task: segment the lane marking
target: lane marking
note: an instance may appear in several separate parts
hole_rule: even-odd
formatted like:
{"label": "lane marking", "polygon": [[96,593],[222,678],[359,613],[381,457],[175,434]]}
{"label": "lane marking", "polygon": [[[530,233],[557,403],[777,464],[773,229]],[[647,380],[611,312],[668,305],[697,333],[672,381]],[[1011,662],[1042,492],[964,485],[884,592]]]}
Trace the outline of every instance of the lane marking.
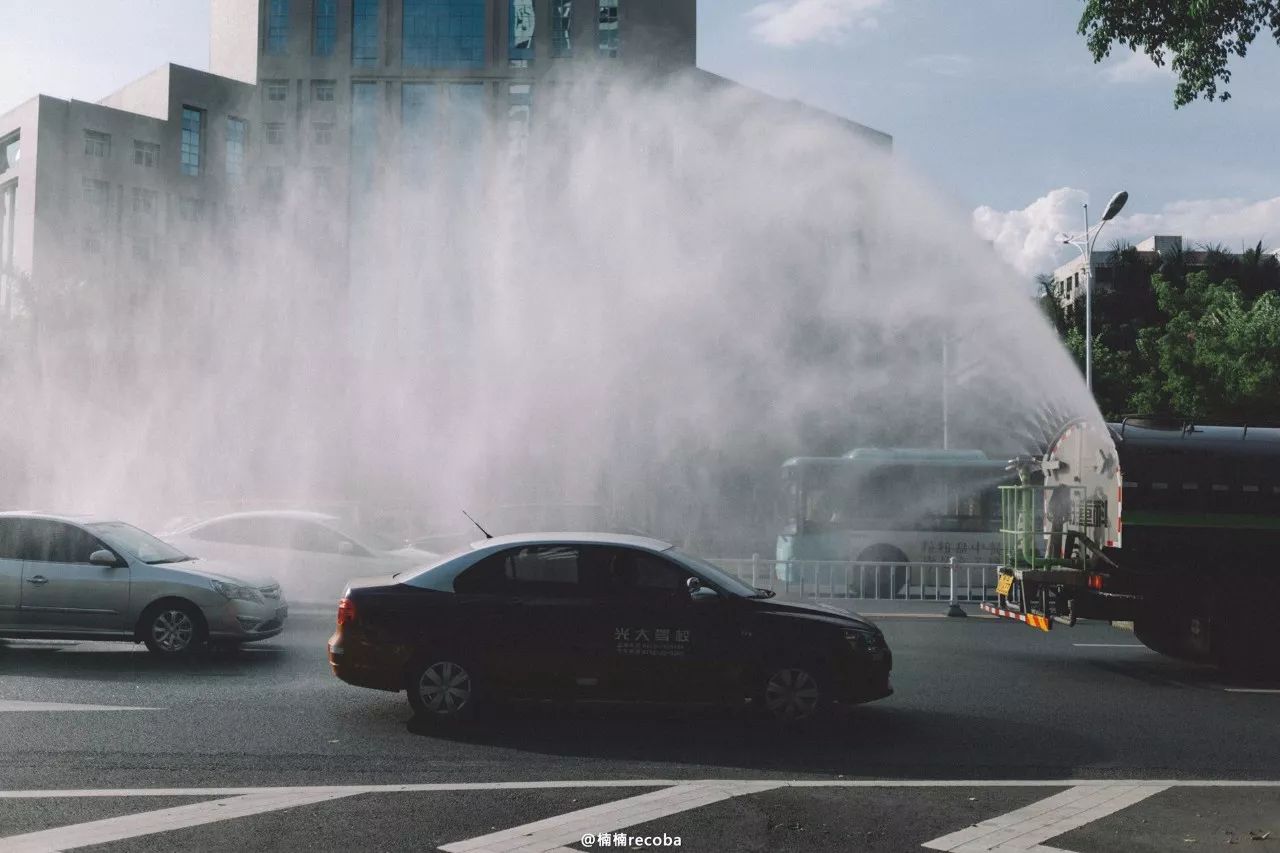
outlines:
{"label": "lane marking", "polygon": [[1027,853],[1070,853],[1058,848],[1044,846],[1042,842],[1112,814],[1167,789],[1168,785],[1156,784],[1113,783],[1100,786],[1076,786],[1017,810],[996,817],[925,843],[926,848],[957,853],[984,853],[988,851],[1023,851]]}
{"label": "lane marking", "polygon": [[250,794],[122,816],[0,838],[0,848],[9,853],[52,853],[181,829],[341,798],[349,793],[287,791],[283,792]]}
{"label": "lane marking", "polygon": [[39,702],[10,700],[0,700],[0,713],[39,712],[74,712],[141,711],[155,711],[168,710],[163,708],[149,707],[115,706],[73,703]]}
{"label": "lane marking", "polygon": [[1280,689],[1268,688],[1223,688],[1225,692],[1253,694],[1280,694]]}
{"label": "lane marking", "polygon": [[518,850],[522,853],[557,853],[568,850],[567,846],[582,839],[585,833],[612,832],[745,794],[755,793],[780,787],[782,783],[759,782],[684,783],[629,798],[575,811],[496,832],[444,845],[438,848],[446,853],[471,853],[478,850],[487,853],[507,853]]}
{"label": "lane marking", "polygon": [[1073,646],[1078,647],[1109,648],[1138,648],[1143,649],[1148,648],[1144,645],[1139,643],[1073,643]]}
{"label": "lane marking", "polygon": [[998,788],[1008,787],[1101,788],[1117,785],[1140,786],[1226,788],[1280,788],[1280,780],[1208,780],[1167,779],[1163,780],[1053,779],[1007,779],[1003,780],[965,779],[854,780],[680,779],[654,779],[637,778],[606,780],[563,780],[453,783],[423,783],[305,786],[154,788],[117,789],[48,789],[0,790],[0,799],[117,798],[138,797],[224,797],[280,793],[353,795],[358,794],[556,789],[627,788],[666,788],[684,784],[723,785],[762,783],[789,788]]}

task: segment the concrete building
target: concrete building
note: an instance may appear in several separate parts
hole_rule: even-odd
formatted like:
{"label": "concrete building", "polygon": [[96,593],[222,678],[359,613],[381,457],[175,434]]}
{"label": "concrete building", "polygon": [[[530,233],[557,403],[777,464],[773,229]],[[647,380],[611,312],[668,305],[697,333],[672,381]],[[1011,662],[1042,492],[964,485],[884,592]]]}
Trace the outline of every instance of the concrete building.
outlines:
{"label": "concrete building", "polygon": [[[475,140],[498,139],[516,151],[529,140],[535,101],[556,92],[577,97],[573,79],[585,69],[625,68],[642,75],[688,73],[711,87],[750,90],[696,68],[697,0],[211,0],[210,72],[168,65],[94,104],[39,95],[0,118],[0,311],[13,309],[18,272],[36,281],[73,279],[89,271],[99,278],[164,280],[172,270],[195,265],[212,244],[235,245],[229,229],[271,219],[273,204],[288,193],[294,209],[321,211],[308,225],[318,264],[340,282],[350,282],[350,243],[358,238],[364,210],[387,184],[422,178],[414,170],[457,171],[456,164],[436,158],[446,149],[477,158],[492,151]],[[786,105],[799,120],[826,120],[877,146],[890,147],[889,135],[799,104]],[[779,106],[769,95],[750,93],[763,104]]]}
{"label": "concrete building", "polygon": [[[1053,274],[1053,293],[1063,307],[1073,307],[1078,300],[1084,301],[1087,269],[1085,258],[1080,256],[1058,267]],[[1183,252],[1183,238],[1178,235],[1153,235],[1134,245],[1139,259],[1149,264],[1157,264],[1169,252]],[[1093,251],[1094,279],[1094,293],[1110,290],[1113,282],[1112,269],[1115,262],[1115,251]],[[1186,259],[1189,265],[1194,267],[1201,253],[1189,253]]]}
{"label": "concrete building", "polygon": [[248,127],[255,91],[252,85],[169,64],[95,103],[36,96],[0,118],[0,199],[0,310],[12,310],[19,298],[19,273],[36,282],[67,282],[85,279],[120,281],[141,278],[198,264],[222,226],[229,226],[245,211],[245,188],[249,178]]}

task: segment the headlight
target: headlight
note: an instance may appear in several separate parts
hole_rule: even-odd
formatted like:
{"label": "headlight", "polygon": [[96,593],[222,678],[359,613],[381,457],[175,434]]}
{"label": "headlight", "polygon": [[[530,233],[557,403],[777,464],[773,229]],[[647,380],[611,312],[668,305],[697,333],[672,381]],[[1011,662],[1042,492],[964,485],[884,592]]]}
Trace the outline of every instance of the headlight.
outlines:
{"label": "headlight", "polygon": [[855,650],[876,650],[884,648],[883,635],[877,631],[851,630],[845,630],[845,638]]}
{"label": "headlight", "polygon": [[228,599],[241,600],[257,603],[262,603],[262,597],[256,589],[246,586],[214,580],[212,584],[214,589]]}

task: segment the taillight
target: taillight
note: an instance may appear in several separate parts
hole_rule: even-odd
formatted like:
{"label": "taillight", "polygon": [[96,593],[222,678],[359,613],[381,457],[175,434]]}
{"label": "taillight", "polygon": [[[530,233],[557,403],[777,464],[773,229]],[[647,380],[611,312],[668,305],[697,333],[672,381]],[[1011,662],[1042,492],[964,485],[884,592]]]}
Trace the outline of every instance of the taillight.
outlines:
{"label": "taillight", "polygon": [[1094,590],[1103,590],[1103,575],[1094,573],[1088,574],[1087,582],[1088,588]]}
{"label": "taillight", "polygon": [[337,613],[337,625],[341,627],[354,621],[356,615],[354,602],[349,598],[344,597],[339,601]]}

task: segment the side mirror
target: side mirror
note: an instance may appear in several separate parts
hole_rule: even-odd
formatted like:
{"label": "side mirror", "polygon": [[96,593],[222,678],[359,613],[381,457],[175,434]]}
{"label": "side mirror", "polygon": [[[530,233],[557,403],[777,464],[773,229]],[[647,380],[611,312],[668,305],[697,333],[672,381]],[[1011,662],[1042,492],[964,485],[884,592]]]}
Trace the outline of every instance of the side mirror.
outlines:
{"label": "side mirror", "polygon": [[703,588],[702,584],[699,578],[690,576],[686,581],[686,587],[690,595],[696,594],[698,592]]}
{"label": "side mirror", "polygon": [[116,556],[110,550],[104,549],[99,549],[90,554],[89,559],[89,563],[93,565],[109,567],[116,567],[120,564]]}
{"label": "side mirror", "polygon": [[357,552],[354,543],[344,540],[338,544],[338,553],[343,556],[355,556]]}

